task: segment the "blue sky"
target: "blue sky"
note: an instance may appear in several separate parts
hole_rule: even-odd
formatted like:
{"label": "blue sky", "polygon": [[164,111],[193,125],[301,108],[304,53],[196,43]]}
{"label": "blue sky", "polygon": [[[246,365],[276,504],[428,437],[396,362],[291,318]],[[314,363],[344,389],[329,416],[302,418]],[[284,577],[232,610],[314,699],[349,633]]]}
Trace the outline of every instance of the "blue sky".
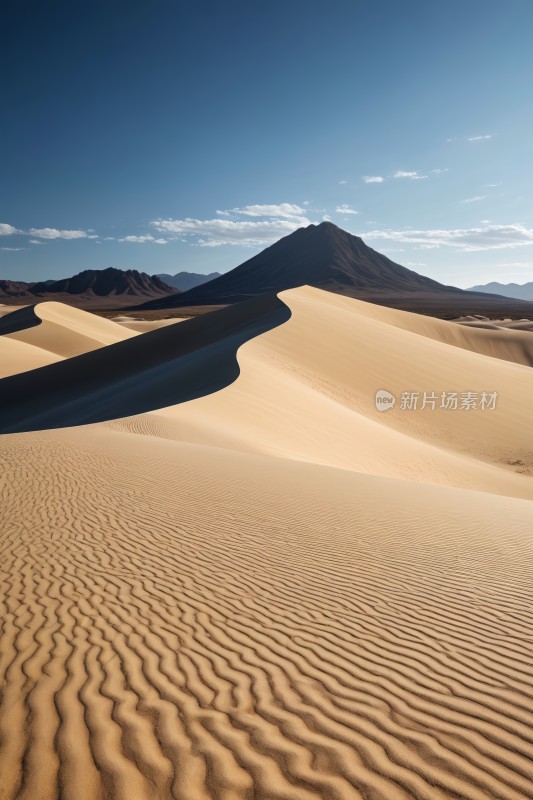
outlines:
{"label": "blue sky", "polygon": [[357,1],[273,0],[265,4],[118,0],[69,3],[20,0],[4,9],[0,31],[0,58],[3,76],[0,193],[0,278],[35,280],[66,276],[86,268],[131,267],[151,272],[227,271],[298,226],[330,219],[398,262],[441,281],[463,286],[495,279],[522,283],[533,279],[533,61],[531,0]]}

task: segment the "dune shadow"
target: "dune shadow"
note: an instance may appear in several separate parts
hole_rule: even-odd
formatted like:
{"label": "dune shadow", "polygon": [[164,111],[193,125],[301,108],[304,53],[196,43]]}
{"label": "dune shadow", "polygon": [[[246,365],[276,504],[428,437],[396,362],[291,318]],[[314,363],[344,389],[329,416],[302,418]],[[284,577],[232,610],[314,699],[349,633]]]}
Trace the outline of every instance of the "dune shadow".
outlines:
{"label": "dune shadow", "polygon": [[94,423],[130,416],[192,400],[218,391],[232,383],[240,373],[236,352],[247,341],[286,322],[292,316],[289,307],[272,292],[248,301],[163,328],[72,358],[34,370],[7,377],[0,381],[0,433],[7,433],[49,429]]}
{"label": "dune shadow", "polygon": [[38,326],[42,321],[35,312],[35,304],[8,313],[0,318],[0,336],[5,335]]}

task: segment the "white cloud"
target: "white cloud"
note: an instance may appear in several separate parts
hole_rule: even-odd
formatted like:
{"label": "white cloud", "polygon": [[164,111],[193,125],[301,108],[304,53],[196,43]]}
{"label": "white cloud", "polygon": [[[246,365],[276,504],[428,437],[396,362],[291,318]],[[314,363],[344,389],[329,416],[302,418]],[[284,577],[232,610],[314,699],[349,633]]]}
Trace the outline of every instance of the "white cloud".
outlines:
{"label": "white cloud", "polygon": [[419,174],[415,171],[411,171],[397,170],[393,175],[394,178],[407,178],[411,180],[420,180],[425,179],[429,176]]}
{"label": "white cloud", "polygon": [[282,203],[280,204],[257,204],[234,208],[228,211],[217,211],[217,214],[224,216],[235,215],[242,216],[259,217],[285,218],[290,219],[305,216],[306,210],[299,205],[288,203]]}
{"label": "white cloud", "polygon": [[486,195],[477,195],[470,198],[467,198],[461,201],[461,203],[466,204],[474,203],[482,200],[486,198]]}
{"label": "white cloud", "polygon": [[341,180],[340,179],[339,184],[343,185],[349,183],[345,180]]}
{"label": "white cloud", "polygon": [[411,229],[399,231],[390,230],[376,230],[364,232],[360,234],[366,240],[392,241],[412,245],[417,245],[422,249],[429,249],[443,247],[451,247],[462,251],[471,252],[502,249],[533,245],[533,228],[528,228],[520,223],[505,225],[490,225],[475,228],[444,230],[415,230]]}
{"label": "white cloud", "polygon": [[5,223],[0,223],[0,236],[5,236],[14,234],[18,232],[16,228],[9,224]]}
{"label": "white cloud", "polygon": [[492,135],[488,134],[490,135],[480,135],[468,137],[466,137],[466,140],[470,142],[482,141],[483,140],[488,140],[492,138]]}
{"label": "white cloud", "polygon": [[343,204],[336,207],[336,213],[343,214],[354,215],[358,215],[360,212],[354,209],[347,205]]}
{"label": "white cloud", "polygon": [[482,188],[496,188],[501,185],[502,182],[498,182],[500,183],[492,183],[483,185]]}
{"label": "white cloud", "polygon": [[410,267],[424,267],[428,266],[424,263],[420,262],[406,262],[405,266]]}
{"label": "white cloud", "polygon": [[304,216],[299,217],[256,220],[210,219],[202,220],[193,218],[177,219],[161,219],[155,220],[151,223],[159,232],[183,235],[193,235],[199,237],[196,243],[201,246],[212,247],[226,245],[258,246],[270,244],[300,227],[310,225],[311,221]]}
{"label": "white cloud", "polygon": [[31,228],[27,233],[32,236],[47,239],[64,239],[69,240],[87,238],[97,238],[91,235],[86,231],[82,230],[61,230],[53,228],[40,228],[42,229]]}
{"label": "white cloud", "polygon": [[167,244],[167,239],[158,239],[154,238],[151,234],[146,234],[144,235],[129,235],[118,240],[119,242],[138,243],[144,243],[148,242],[162,245],[163,244]]}
{"label": "white cloud", "polygon": [[383,183],[385,179],[381,176],[362,176],[362,180],[367,184],[378,183]]}
{"label": "white cloud", "polygon": [[435,169],[431,169],[432,173],[439,174],[445,173],[449,171],[449,168],[437,168]]}
{"label": "white cloud", "polygon": [[516,268],[533,269],[533,263],[524,262],[520,262],[516,261],[516,262],[499,263],[494,266],[504,268],[510,267],[511,268]]}
{"label": "white cloud", "polygon": [[2,251],[11,252],[15,252],[20,251],[25,249],[26,248],[18,247],[2,247],[0,248]]}
{"label": "white cloud", "polygon": [[31,239],[30,238],[29,243],[36,245],[42,245],[46,243],[42,241],[37,239]]}

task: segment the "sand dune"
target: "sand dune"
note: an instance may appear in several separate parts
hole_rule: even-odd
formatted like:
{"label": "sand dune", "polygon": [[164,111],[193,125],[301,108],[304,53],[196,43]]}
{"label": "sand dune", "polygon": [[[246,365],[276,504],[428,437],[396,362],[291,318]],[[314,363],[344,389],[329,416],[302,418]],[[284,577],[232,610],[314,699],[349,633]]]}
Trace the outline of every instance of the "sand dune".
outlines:
{"label": "sand dune", "polygon": [[[533,483],[523,477],[533,471],[533,432],[530,422],[530,399],[533,394],[533,374],[529,368],[486,356],[435,340],[436,330],[426,318],[408,314],[403,329],[392,323],[400,313],[306,287],[281,293],[280,298],[291,308],[291,320],[242,346],[237,357],[242,371],[239,379],[216,394],[147,415],[120,421],[113,427],[180,440],[308,461],[378,475],[492,491],[532,498]],[[375,391],[384,387],[400,398],[401,391],[499,391],[497,410],[480,412],[434,410],[402,411],[398,407],[384,414],[377,412],[374,405]],[[441,324],[461,339],[480,335],[447,322]]]}
{"label": "sand dune", "polygon": [[[139,335],[0,381],[0,421],[4,430],[26,431],[0,436],[0,800],[408,800],[520,800],[532,798],[533,744],[533,504],[533,431],[530,421],[533,374],[517,341],[501,342],[486,331],[402,313],[304,287]],[[378,410],[373,398],[379,387],[393,391],[499,391],[495,411]],[[63,336],[95,341],[112,333],[90,316],[52,308]],[[57,348],[58,328],[49,336],[43,323],[30,328]],[[1,336],[24,355],[34,344]]]}
{"label": "sand dune", "polygon": [[118,325],[111,321],[82,310],[57,302],[51,301],[28,306],[2,318],[0,325],[0,333],[6,331],[6,337],[41,348],[59,356],[72,357],[101,347],[134,337],[135,333]]}
{"label": "sand dune", "polygon": [[465,326],[483,328],[495,330],[506,330],[511,331],[515,330],[533,332],[533,320],[529,319],[507,319],[501,320],[491,319],[481,316],[467,316],[453,320]]}
{"label": "sand dune", "polygon": [[[0,388],[0,431],[5,432],[71,425],[108,419],[181,402],[216,391],[236,379],[239,373],[236,352],[243,342],[287,320],[290,315],[289,308],[272,294],[201,317],[138,336],[129,332],[135,339],[118,343],[80,356],[42,370],[6,378]],[[33,401],[36,391],[41,399],[39,405]]]}
{"label": "sand dune", "polygon": [[530,798],[533,737],[531,622],[532,551],[530,503],[460,490],[427,487],[293,462],[106,431],[93,427],[3,437],[2,673],[4,677],[0,731],[3,798],[184,798],[428,798]]}
{"label": "sand dune", "polygon": [[113,318],[113,322],[121,326],[140,333],[144,333],[162,328],[184,321],[187,317],[181,318],[177,318],[154,320],[135,319],[126,315],[122,315]]}
{"label": "sand dune", "polygon": [[21,342],[8,336],[0,336],[0,378],[26,371],[35,369],[53,363],[62,359],[62,356],[25,342]]}

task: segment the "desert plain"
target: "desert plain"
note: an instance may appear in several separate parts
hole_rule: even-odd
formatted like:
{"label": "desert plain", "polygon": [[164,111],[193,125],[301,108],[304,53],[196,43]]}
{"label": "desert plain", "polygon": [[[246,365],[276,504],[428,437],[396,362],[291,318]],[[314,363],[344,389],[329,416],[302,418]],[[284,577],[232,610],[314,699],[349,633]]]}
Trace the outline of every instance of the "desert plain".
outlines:
{"label": "desert plain", "polygon": [[[484,324],[474,317],[461,324],[391,309],[306,286],[267,295],[185,321],[138,322],[124,314],[115,321],[55,302],[2,310],[0,344],[0,799],[5,800],[358,800],[458,800],[516,800],[533,797],[533,335],[528,325]],[[397,398],[390,410],[378,411],[374,397],[382,389]],[[440,407],[450,393],[459,396],[459,406]],[[417,398],[416,409],[401,401],[404,395]],[[496,398],[483,408],[482,394]]]}

